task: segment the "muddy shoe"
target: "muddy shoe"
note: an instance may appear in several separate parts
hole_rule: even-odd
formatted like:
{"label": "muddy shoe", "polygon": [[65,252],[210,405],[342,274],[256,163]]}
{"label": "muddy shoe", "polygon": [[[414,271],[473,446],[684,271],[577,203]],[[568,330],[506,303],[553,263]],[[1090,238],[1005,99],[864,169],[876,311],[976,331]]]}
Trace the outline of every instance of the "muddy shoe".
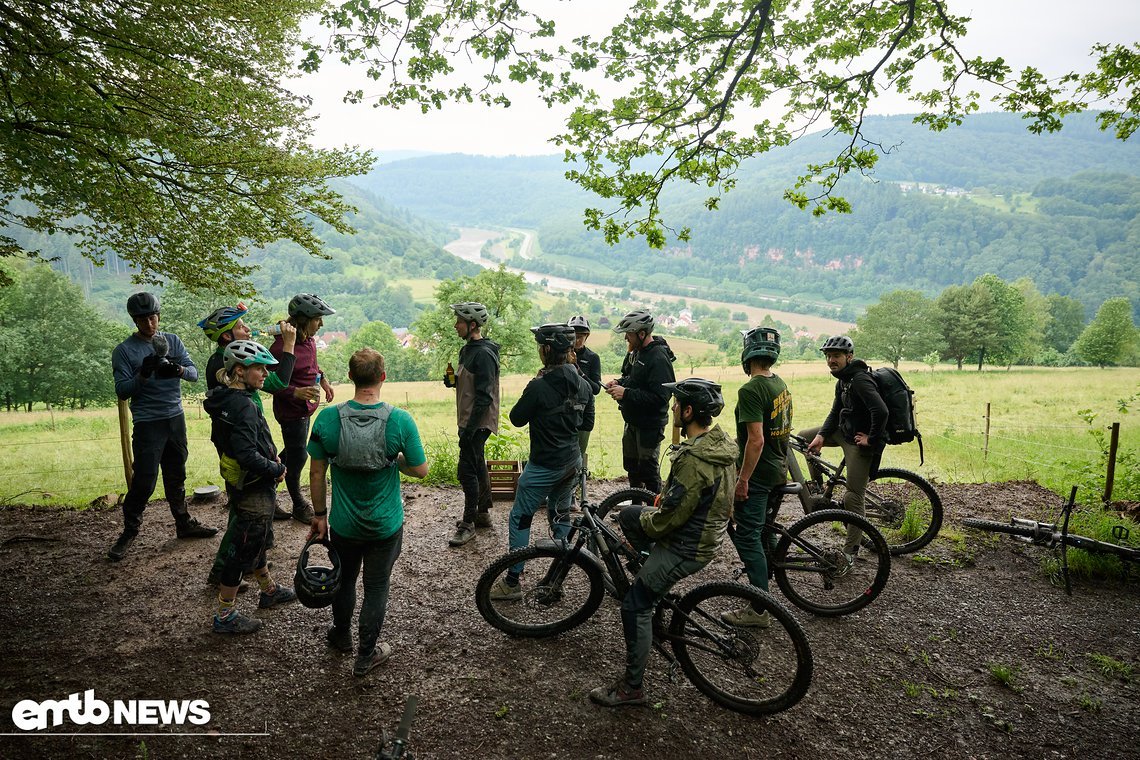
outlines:
{"label": "muddy shoe", "polygon": [[112,546],[107,553],[107,558],[112,561],[120,561],[123,557],[137,536],[137,533],[129,531],[123,531]]}
{"label": "muddy shoe", "polygon": [[762,612],[758,612],[751,607],[751,604],[736,610],[722,613],[721,618],[724,622],[734,626],[758,628],[768,628],[771,624],[771,615],[766,611]]}
{"label": "muddy shoe", "polygon": [[630,688],[622,678],[612,685],[595,688],[589,692],[589,698],[597,704],[608,707],[645,705],[648,701],[642,688]]}
{"label": "muddy shoe", "polygon": [[176,536],[180,539],[207,538],[212,537],[217,534],[218,529],[202,525],[194,517],[190,517],[176,524]]}
{"label": "muddy shoe", "polygon": [[341,630],[333,626],[329,626],[326,632],[326,642],[329,647],[343,653],[351,653],[353,650],[352,638],[350,630],[346,629]]}
{"label": "muddy shoe", "polygon": [[293,505],[292,519],[307,525],[311,522],[314,517],[314,509],[312,505],[307,503],[298,504]]}
{"label": "muddy shoe", "polygon": [[493,601],[520,601],[523,597],[523,593],[521,588],[521,584],[510,585],[505,578],[500,578],[492,587],[490,591],[490,599]]}
{"label": "muddy shoe", "polygon": [[277,584],[273,593],[260,592],[258,606],[261,609],[268,609],[293,602],[297,599],[296,593],[290,588]]}
{"label": "muddy shoe", "polygon": [[492,520],[489,512],[479,512],[475,517],[474,526],[477,528],[487,528],[492,527]]}
{"label": "muddy shoe", "polygon": [[259,630],[262,624],[260,621],[238,613],[236,609],[225,618],[220,618],[215,614],[213,621],[213,632],[221,634],[233,634],[237,635],[250,634]]}
{"label": "muddy shoe", "polygon": [[844,577],[850,572],[854,565],[856,560],[856,553],[849,554],[845,552],[837,552],[835,559],[837,567],[832,573],[833,577],[838,578]]}
{"label": "muddy shoe", "polygon": [[381,643],[376,646],[371,654],[366,656],[358,656],[354,664],[353,675],[357,677],[364,677],[373,670],[386,662],[390,657],[392,650],[391,644]]}
{"label": "muddy shoe", "polygon": [[457,528],[455,533],[449,540],[449,545],[453,547],[463,546],[475,538],[475,527],[473,523],[468,523],[461,521],[456,522]]}
{"label": "muddy shoe", "polygon": [[274,509],[273,518],[274,521],[285,520],[291,519],[293,515],[291,512],[275,505]]}

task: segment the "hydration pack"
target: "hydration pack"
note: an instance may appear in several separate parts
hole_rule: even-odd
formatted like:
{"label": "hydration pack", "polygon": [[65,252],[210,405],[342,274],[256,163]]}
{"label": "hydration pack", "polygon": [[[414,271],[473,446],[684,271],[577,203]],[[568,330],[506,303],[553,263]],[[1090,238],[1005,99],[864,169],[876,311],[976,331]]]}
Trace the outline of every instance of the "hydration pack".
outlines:
{"label": "hydration pack", "polygon": [[884,434],[885,442],[892,445],[909,443],[917,439],[920,447],[920,465],[923,460],[923,452],[921,435],[917,428],[914,406],[914,393],[897,370],[892,367],[882,367],[871,372],[872,377],[888,411],[886,428]]}
{"label": "hydration pack", "polygon": [[366,409],[353,408],[346,402],[338,405],[340,428],[338,451],[335,457],[329,458],[339,469],[376,472],[397,465],[396,459],[389,459],[386,453],[386,427],[392,408],[389,404],[383,402],[378,408]]}

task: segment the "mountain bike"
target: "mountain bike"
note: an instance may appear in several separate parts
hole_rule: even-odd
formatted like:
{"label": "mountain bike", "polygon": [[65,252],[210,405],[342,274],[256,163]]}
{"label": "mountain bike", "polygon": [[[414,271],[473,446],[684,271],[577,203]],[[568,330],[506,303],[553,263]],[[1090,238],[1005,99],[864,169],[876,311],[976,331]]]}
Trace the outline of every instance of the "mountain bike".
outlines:
{"label": "mountain bike", "polygon": [[409,748],[410,728],[415,715],[418,701],[417,696],[409,696],[405,703],[405,709],[394,737],[390,741],[385,730],[379,750],[374,757],[375,760],[415,760]]}
{"label": "mountain bike", "polygon": [[[961,520],[965,526],[988,532],[1007,534],[1018,540],[1053,549],[1060,547],[1062,576],[1067,595],[1072,595],[1067,558],[1067,550],[1070,546],[1087,552],[1114,555],[1124,563],[1125,574],[1130,570],[1130,562],[1140,562],[1140,548],[1126,546],[1104,542],[1084,536],[1070,534],[1068,530],[1070,517],[1075,504],[1075,498],[1078,488],[1074,486],[1067,501],[1063,503],[1059,516],[1060,527],[1055,523],[1044,523],[1033,520],[1013,517],[1008,524],[970,517]],[[1115,525],[1111,532],[1116,540],[1126,541],[1129,537],[1130,530],[1123,525]]]}
{"label": "mountain bike", "polygon": [[[813,658],[806,634],[791,614],[773,597],[753,587],[731,582],[701,583],[682,594],[667,593],[653,614],[653,646],[670,664],[670,679],[678,666],[701,692],[729,709],[751,715],[769,714],[788,709],[800,701],[811,685]],[[607,591],[616,599],[623,599],[644,559],[615,529],[598,520],[594,507],[583,498],[580,515],[573,520],[570,535],[564,540],[545,539],[508,553],[488,565],[476,585],[476,602],[483,619],[502,632],[515,637],[542,638],[564,633],[587,621],[598,609]],[[491,600],[491,588],[519,562],[529,563],[522,579],[522,599]],[[750,604],[772,617],[768,628],[750,628],[728,624],[721,615]]]}
{"label": "mountain bike", "polygon": [[[872,475],[865,491],[865,517],[884,535],[892,555],[908,554],[926,546],[939,533],[943,518],[943,508],[940,496],[930,482],[916,473],[898,468],[880,468]],[[807,450],[809,441],[791,434],[786,458],[789,471],[789,479],[804,486],[798,496],[806,514],[818,509],[841,508],[847,481],[843,474],[845,459],[834,465]],[[818,473],[818,477],[805,477],[796,453],[807,461],[810,471]]]}

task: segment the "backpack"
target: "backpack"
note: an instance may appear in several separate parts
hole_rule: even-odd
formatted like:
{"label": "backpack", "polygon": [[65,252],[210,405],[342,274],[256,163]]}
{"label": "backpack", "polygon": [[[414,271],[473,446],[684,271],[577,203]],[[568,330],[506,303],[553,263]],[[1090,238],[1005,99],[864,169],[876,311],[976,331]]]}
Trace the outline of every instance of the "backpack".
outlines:
{"label": "backpack", "polygon": [[917,428],[914,406],[914,393],[897,370],[892,367],[881,367],[870,372],[881,397],[887,406],[888,416],[884,437],[887,443],[893,445],[909,443],[917,439],[920,447],[920,465],[923,461],[923,451],[921,435]]}
{"label": "backpack", "polygon": [[396,465],[398,460],[388,458],[386,454],[386,425],[393,407],[385,403],[374,409],[355,409],[345,402],[338,405],[340,428],[338,453],[329,459],[339,468],[349,470],[378,472]]}

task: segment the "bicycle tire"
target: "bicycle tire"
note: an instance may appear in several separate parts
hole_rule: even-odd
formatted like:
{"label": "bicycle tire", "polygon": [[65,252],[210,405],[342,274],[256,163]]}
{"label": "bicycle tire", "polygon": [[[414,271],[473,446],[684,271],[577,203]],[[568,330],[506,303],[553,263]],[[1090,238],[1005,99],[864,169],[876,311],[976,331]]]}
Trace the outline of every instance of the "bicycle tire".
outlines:
{"label": "bicycle tire", "polygon": [[1035,535],[1034,529],[1030,527],[1008,523],[1000,523],[995,521],[973,518],[963,518],[962,523],[964,526],[980,530],[1033,539]]}
{"label": "bicycle tire", "polygon": [[[938,535],[943,519],[943,505],[939,495],[931,483],[916,473],[898,468],[881,468],[873,475],[866,488],[864,502],[865,517],[883,534],[893,556],[911,553],[927,545]],[[841,501],[841,494],[834,497]]]}
{"label": "bicycle tire", "polygon": [[[890,573],[891,553],[885,538],[870,522],[846,510],[831,509],[813,512],[794,523],[781,538],[773,554],[773,572],[776,582],[786,599],[801,609],[821,617],[835,617],[853,613],[869,605],[885,587]],[[851,528],[856,528],[863,532],[862,545],[854,563],[848,567],[842,554]]]}
{"label": "bicycle tire", "polygon": [[[511,636],[531,638],[551,637],[572,629],[587,620],[600,606],[605,592],[601,570],[592,562],[580,554],[566,564],[571,547],[529,546],[507,553],[490,564],[480,576],[475,592],[477,609],[490,625]],[[490,598],[491,588],[513,566],[521,562],[537,563],[543,559],[551,561],[539,569],[533,564],[522,580],[523,597],[516,601],[495,601]],[[562,576],[552,584],[544,583],[553,570]]]}
{"label": "bicycle tire", "polygon": [[[751,715],[773,714],[790,708],[800,701],[810,688],[813,669],[813,657],[807,636],[790,612],[771,596],[753,587],[731,582],[714,582],[697,586],[681,598],[670,622],[669,635],[674,655],[687,677],[698,690],[728,709]],[[767,628],[750,628],[730,625],[720,615],[748,605],[766,611],[772,618]]]}
{"label": "bicycle tire", "polygon": [[595,512],[597,519],[602,520],[612,511],[619,506],[640,505],[653,505],[657,495],[648,489],[640,488],[626,488],[610,495],[600,503]]}

